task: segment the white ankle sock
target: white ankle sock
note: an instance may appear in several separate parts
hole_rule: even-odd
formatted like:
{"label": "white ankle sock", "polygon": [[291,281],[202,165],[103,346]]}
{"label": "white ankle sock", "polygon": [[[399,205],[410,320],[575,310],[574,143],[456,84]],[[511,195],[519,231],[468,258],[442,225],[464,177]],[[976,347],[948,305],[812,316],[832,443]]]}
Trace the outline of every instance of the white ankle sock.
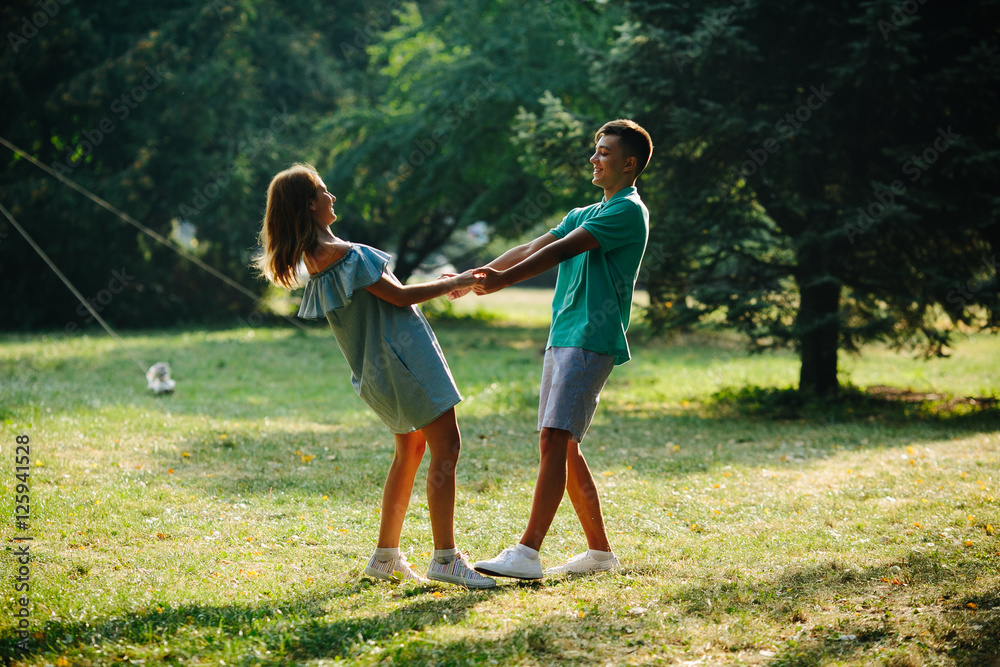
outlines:
{"label": "white ankle sock", "polygon": [[515,548],[523,555],[530,560],[537,560],[539,556],[539,551],[538,551],[520,543],[518,543]]}
{"label": "white ankle sock", "polygon": [[376,547],[374,554],[375,558],[380,561],[387,561],[397,559],[400,555],[400,551],[398,547],[392,548],[388,548]]}
{"label": "white ankle sock", "polygon": [[614,555],[613,552],[607,551],[603,551],[588,549],[589,555],[599,562],[607,561]]}
{"label": "white ankle sock", "polygon": [[436,549],[433,552],[433,558],[442,563],[448,563],[452,561],[458,553],[457,548],[453,548],[440,550]]}

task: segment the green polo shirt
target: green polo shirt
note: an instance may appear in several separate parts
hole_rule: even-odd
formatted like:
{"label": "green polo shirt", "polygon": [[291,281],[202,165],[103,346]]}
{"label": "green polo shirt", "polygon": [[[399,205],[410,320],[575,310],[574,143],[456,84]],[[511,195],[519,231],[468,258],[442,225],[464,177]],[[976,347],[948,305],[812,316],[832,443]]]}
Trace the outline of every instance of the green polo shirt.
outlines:
{"label": "green polo shirt", "polygon": [[649,214],[635,187],[631,186],[620,191],[605,201],[571,211],[555,229],[549,231],[559,239],[581,226],[594,236],[600,246],[562,262],[559,267],[552,309],[552,320],[547,347],[577,347],[616,357],[616,366],[631,359],[626,334],[630,318],[633,292],[648,236]]}

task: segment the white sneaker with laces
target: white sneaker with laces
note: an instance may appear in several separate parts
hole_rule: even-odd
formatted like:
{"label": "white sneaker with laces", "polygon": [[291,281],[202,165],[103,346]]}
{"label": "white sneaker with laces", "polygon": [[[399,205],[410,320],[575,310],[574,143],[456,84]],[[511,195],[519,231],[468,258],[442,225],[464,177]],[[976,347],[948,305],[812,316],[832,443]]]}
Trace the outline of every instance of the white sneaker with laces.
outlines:
{"label": "white sneaker with laces", "polygon": [[452,560],[432,558],[427,573],[427,578],[431,580],[455,584],[478,589],[492,588],[496,586],[495,580],[478,573],[469,564],[463,553],[457,553]]}
{"label": "white sneaker with laces", "polygon": [[383,561],[372,555],[364,571],[365,575],[387,581],[400,582],[409,580],[428,584],[428,580],[415,571],[402,553],[398,557]]}
{"label": "white sneaker with laces", "polygon": [[495,558],[476,562],[473,567],[479,572],[493,576],[499,576],[527,580],[543,579],[543,574],[540,559],[529,559],[515,547],[506,548]]}
{"label": "white sneaker with laces", "polygon": [[565,564],[547,569],[544,574],[551,575],[584,574],[598,572],[620,570],[620,564],[616,556],[613,554],[606,560],[597,560],[588,550],[569,559]]}

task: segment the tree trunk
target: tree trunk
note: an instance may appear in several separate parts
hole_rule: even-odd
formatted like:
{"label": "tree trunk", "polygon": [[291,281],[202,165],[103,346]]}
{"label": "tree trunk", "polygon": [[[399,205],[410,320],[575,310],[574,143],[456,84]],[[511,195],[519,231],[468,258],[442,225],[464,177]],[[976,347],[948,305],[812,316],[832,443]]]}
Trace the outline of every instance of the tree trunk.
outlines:
{"label": "tree trunk", "polygon": [[838,379],[837,356],[839,345],[839,316],[841,283],[831,275],[813,275],[798,278],[801,301],[796,323],[796,328],[800,344],[800,370],[799,391],[823,396],[835,393],[839,387]]}

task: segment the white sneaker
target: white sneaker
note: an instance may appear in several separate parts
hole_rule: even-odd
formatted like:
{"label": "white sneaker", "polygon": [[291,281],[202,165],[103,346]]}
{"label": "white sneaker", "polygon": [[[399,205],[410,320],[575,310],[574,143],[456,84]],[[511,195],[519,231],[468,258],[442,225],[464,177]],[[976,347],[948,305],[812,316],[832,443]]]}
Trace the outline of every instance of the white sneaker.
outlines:
{"label": "white sneaker", "polygon": [[544,574],[551,575],[582,574],[616,570],[620,568],[620,564],[616,556],[612,554],[610,558],[604,561],[598,560],[592,556],[589,550],[571,558],[565,564],[547,569]]}
{"label": "white sneaker", "polygon": [[476,562],[473,567],[478,571],[488,575],[514,578],[528,580],[535,580],[543,578],[541,563],[539,559],[529,559],[519,551],[516,546],[504,549],[496,558]]}
{"label": "white sneaker", "polygon": [[464,555],[459,553],[450,561],[442,561],[436,558],[432,558],[427,573],[427,579],[444,582],[480,589],[491,588],[496,586],[495,580],[478,573],[468,563]]}
{"label": "white sneaker", "polygon": [[406,581],[415,581],[419,583],[428,583],[428,580],[415,571],[402,554],[397,557],[384,561],[377,559],[375,555],[371,557],[364,571],[365,575],[387,581],[399,582]]}

